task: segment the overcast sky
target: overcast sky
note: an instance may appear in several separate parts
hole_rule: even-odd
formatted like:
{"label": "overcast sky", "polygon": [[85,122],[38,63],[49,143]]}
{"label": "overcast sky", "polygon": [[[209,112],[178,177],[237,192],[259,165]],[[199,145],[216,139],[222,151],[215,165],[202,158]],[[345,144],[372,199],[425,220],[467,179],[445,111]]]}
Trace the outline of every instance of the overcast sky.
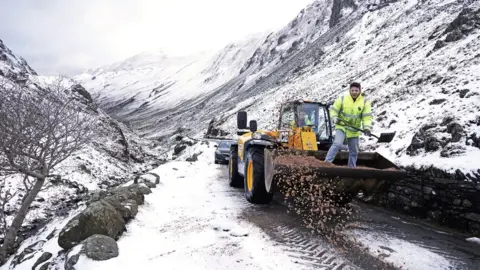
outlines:
{"label": "overcast sky", "polygon": [[91,0],[76,1],[72,0],[0,0],[0,37],[9,48],[26,59],[29,64],[41,75],[58,75],[59,72],[74,75],[86,69],[118,61],[146,50],[161,49],[170,54],[180,55],[211,48],[217,48],[226,44],[232,40],[239,39],[250,34],[284,26],[313,0]]}

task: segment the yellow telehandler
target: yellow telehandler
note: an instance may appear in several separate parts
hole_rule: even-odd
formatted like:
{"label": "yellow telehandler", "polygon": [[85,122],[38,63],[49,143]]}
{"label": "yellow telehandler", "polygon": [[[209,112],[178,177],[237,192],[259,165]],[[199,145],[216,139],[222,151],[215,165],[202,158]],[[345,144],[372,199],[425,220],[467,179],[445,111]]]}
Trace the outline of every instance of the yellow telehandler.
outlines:
{"label": "yellow telehandler", "polygon": [[[334,140],[329,111],[329,105],[321,103],[301,100],[287,102],[281,105],[277,129],[269,131],[257,130],[257,122],[252,119],[247,127],[247,114],[244,110],[237,113],[237,130],[238,139],[232,143],[230,150],[229,175],[229,185],[233,187],[244,187],[246,199],[250,202],[256,204],[268,204],[272,200],[274,192],[279,190],[279,185],[288,186],[290,191],[302,187],[308,187],[304,184],[323,186],[323,192],[314,196],[326,198],[342,205],[348,203],[361,191],[366,195],[372,195],[386,190],[393,181],[401,179],[405,176],[405,172],[383,156],[376,152],[358,152],[357,168],[351,168],[347,166],[349,152],[339,151],[333,163],[324,162],[325,157]],[[396,134],[392,133],[383,133],[377,137],[378,142],[390,142]]]}

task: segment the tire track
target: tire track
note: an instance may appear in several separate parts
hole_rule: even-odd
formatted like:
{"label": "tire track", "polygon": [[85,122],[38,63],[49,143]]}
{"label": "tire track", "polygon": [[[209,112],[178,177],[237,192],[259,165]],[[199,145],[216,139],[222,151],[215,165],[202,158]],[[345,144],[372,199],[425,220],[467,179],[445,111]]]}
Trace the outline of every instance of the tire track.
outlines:
{"label": "tire track", "polygon": [[284,226],[280,225],[273,229],[273,233],[277,235],[276,242],[280,244],[285,252],[297,263],[306,267],[311,267],[314,269],[339,270],[359,269],[349,263],[346,259],[342,258],[330,247],[305,232],[303,232],[289,226]]}
{"label": "tire track", "polygon": [[[228,192],[232,200],[236,202],[236,207],[244,209],[241,215],[242,218],[254,224],[270,237],[292,260],[298,264],[298,269],[344,270],[357,269],[394,269],[381,260],[367,253],[362,249],[354,248],[350,250],[345,250],[344,247],[337,246],[332,243],[324,236],[318,233],[312,233],[305,225],[301,218],[293,212],[288,211],[288,207],[282,203],[282,197],[275,196],[271,204],[267,205],[254,205],[248,202],[244,196],[243,188],[226,188],[237,192]],[[229,184],[224,180],[228,177],[228,170],[222,170],[223,177],[217,179],[227,185]]]}

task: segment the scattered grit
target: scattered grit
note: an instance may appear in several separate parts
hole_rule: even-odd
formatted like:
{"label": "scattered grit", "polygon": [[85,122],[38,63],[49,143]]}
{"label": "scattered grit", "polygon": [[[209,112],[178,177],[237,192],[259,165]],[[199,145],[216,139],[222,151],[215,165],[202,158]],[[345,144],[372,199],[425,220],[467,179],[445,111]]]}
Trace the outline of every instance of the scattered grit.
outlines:
{"label": "scattered grit", "polygon": [[[357,215],[352,207],[347,203],[342,203],[342,201],[349,202],[352,195],[338,192],[338,185],[339,179],[326,176],[311,182],[312,178],[311,171],[307,167],[313,168],[328,167],[342,167],[326,162],[322,161],[310,156],[282,156],[277,158],[278,164],[285,165],[290,168],[284,176],[280,176],[277,182],[279,189],[285,196],[285,201],[288,206],[289,211],[293,211],[301,217],[306,227],[310,229],[312,233],[316,232],[325,237],[328,241],[339,249],[344,251],[361,248],[366,249],[361,243],[343,233],[347,229],[359,226],[356,221]],[[388,170],[395,170],[393,167]],[[365,167],[365,169],[374,169]]]}

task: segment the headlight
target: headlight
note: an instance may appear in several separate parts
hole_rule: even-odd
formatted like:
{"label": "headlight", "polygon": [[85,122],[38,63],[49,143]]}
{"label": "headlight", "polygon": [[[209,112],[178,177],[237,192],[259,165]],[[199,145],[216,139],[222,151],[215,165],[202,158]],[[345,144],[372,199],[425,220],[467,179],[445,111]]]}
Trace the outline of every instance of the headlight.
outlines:
{"label": "headlight", "polygon": [[255,132],[252,134],[252,138],[255,139],[261,139],[262,135],[261,133]]}

